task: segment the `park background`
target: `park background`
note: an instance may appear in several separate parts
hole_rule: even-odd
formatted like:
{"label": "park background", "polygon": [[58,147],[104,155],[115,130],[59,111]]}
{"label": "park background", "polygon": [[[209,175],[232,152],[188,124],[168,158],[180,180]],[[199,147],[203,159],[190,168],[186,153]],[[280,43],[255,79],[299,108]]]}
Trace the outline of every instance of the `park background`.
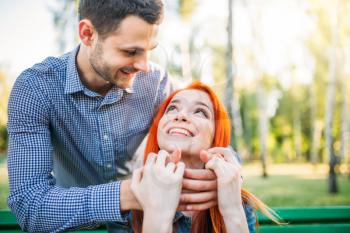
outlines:
{"label": "park background", "polygon": [[[244,185],[270,206],[305,206],[350,205],[350,162],[349,147],[350,143],[349,114],[350,92],[350,1],[346,0],[200,0],[165,0],[165,18],[159,34],[160,45],[151,55],[152,59],[167,68],[173,78],[183,85],[196,78],[212,86],[227,106],[233,123],[232,145],[240,153],[243,160]],[[8,183],[6,162],[7,140],[7,102],[13,84],[17,76],[25,69],[49,56],[58,56],[73,49],[78,43],[77,35],[77,0],[28,0],[0,1],[0,27],[2,31],[0,47],[0,209],[7,209]]]}

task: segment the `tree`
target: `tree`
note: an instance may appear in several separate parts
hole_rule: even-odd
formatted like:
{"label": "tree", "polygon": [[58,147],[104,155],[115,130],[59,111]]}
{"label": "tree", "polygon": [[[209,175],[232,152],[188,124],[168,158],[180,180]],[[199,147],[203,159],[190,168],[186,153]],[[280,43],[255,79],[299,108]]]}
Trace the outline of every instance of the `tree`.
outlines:
{"label": "tree", "polygon": [[[234,126],[234,122],[236,118],[234,115],[233,111],[234,107],[233,102],[234,85],[233,62],[233,31],[232,33],[233,25],[233,0],[228,0],[228,10],[227,33],[227,37],[226,60],[226,77],[225,100],[225,104],[230,118],[233,126]],[[234,132],[235,128],[233,127],[232,126],[231,135],[231,144],[235,150],[236,148],[237,150],[236,145],[235,134]]]}
{"label": "tree", "polygon": [[62,53],[71,45],[75,45],[78,41],[78,36],[76,32],[77,28],[77,24],[78,6],[79,0],[56,0],[56,6],[50,8],[53,15],[53,22],[57,31],[57,43],[59,51]]}
{"label": "tree", "polygon": [[7,118],[7,105],[10,92],[10,89],[7,83],[6,76],[1,70],[0,73],[0,153],[6,151],[7,147],[7,132],[6,128]]}

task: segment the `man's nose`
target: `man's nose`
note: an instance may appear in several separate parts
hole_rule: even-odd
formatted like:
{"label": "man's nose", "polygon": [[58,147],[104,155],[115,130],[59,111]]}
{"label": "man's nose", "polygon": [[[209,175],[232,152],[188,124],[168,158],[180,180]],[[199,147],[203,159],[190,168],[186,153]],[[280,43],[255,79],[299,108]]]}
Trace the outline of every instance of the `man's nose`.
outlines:
{"label": "man's nose", "polygon": [[149,54],[145,53],[141,55],[137,58],[136,59],[134,63],[134,68],[140,71],[147,72],[149,71],[148,60],[148,55]]}

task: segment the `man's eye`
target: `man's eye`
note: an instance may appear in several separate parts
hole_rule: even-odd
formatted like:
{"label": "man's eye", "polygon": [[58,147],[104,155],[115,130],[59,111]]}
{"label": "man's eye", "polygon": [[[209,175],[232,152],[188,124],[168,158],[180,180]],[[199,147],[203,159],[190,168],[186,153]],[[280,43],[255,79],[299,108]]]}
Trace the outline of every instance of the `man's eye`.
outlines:
{"label": "man's eye", "polygon": [[137,50],[128,50],[124,52],[129,56],[135,56],[137,54]]}

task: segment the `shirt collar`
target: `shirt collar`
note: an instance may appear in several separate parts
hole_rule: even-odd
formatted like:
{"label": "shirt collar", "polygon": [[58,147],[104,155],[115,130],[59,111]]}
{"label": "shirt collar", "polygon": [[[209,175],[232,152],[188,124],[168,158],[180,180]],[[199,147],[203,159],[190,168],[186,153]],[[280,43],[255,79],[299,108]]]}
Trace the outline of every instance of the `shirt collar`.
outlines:
{"label": "shirt collar", "polygon": [[77,46],[74,50],[69,53],[68,57],[67,70],[67,74],[65,86],[65,94],[70,94],[85,90],[84,89],[84,86],[81,81],[79,76],[78,69],[76,63],[76,59],[80,46]]}

